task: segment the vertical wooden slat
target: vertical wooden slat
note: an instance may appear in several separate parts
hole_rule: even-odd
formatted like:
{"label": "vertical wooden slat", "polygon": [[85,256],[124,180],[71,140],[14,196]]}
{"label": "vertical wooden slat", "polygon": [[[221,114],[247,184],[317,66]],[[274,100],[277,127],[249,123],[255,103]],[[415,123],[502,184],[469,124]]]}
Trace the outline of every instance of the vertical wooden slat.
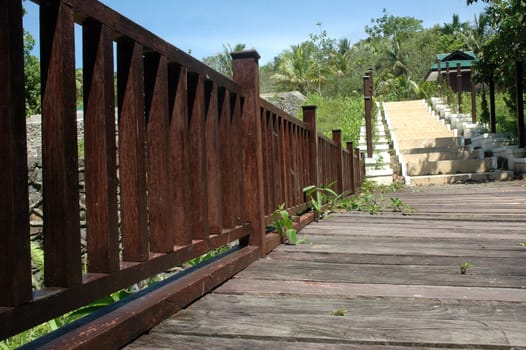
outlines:
{"label": "vertical wooden slat", "polygon": [[262,108],[260,110],[260,115],[262,127],[262,143],[263,157],[264,185],[264,191],[265,215],[271,213],[272,209],[271,207],[272,201],[273,186],[271,184],[272,161],[270,157],[270,150],[268,116],[269,112]]}
{"label": "vertical wooden slat", "polygon": [[268,192],[266,192],[268,206],[266,214],[270,214],[277,208],[276,201],[276,187],[274,174],[275,162],[275,158],[273,158],[273,129],[272,114],[270,111],[266,111],[264,118],[266,127],[266,133],[265,131],[266,139],[266,153],[267,165],[265,168],[266,172]]}
{"label": "vertical wooden slat", "polygon": [[187,209],[191,227],[192,238],[197,240],[202,239],[208,239],[209,235],[208,217],[206,169],[205,126],[205,114],[204,81],[203,77],[195,73],[188,73],[188,103],[189,125],[188,134],[189,174],[191,178],[187,200],[193,204]]}
{"label": "vertical wooden slat", "polygon": [[218,95],[217,86],[210,80],[205,81],[206,119],[206,128],[205,132],[206,148],[206,170],[207,188],[208,194],[207,198],[208,212],[208,221],[210,233],[215,234],[221,233],[222,227],[222,204],[221,199],[222,195],[221,190],[221,169],[219,161],[219,156],[221,152],[219,138],[219,124]]}
{"label": "vertical wooden slat", "polygon": [[332,132],[333,134],[333,141],[335,142],[334,149],[334,177],[336,181],[335,189],[337,193],[343,193],[343,180],[342,151],[341,134],[341,130],[336,130]]}
{"label": "vertical wooden slat", "polygon": [[168,99],[168,69],[167,58],[156,53],[150,53],[144,56],[145,114],[147,118],[146,129],[147,159],[147,182],[148,196],[147,194],[150,251],[165,253],[173,250],[173,236],[168,225],[170,204],[170,196],[168,190],[168,138],[169,122]]}
{"label": "vertical wooden slat", "polygon": [[42,101],[43,174],[44,236],[45,272],[45,285],[49,287],[54,286],[70,287],[81,283],[80,230],[78,178],[75,66],[74,29],[73,10],[62,2],[43,2],[40,7],[40,14]]}
{"label": "vertical wooden slat", "polygon": [[282,174],[283,162],[281,161],[282,157],[281,132],[281,125],[278,116],[274,113],[272,113],[273,137],[273,148],[274,170],[273,177],[276,183],[276,194],[275,198],[274,207],[276,208],[284,202],[283,187],[283,178]]}
{"label": "vertical wooden slat", "polygon": [[220,159],[222,172],[221,180],[222,194],[221,198],[222,214],[222,220],[224,228],[231,228],[235,226],[234,205],[233,187],[236,180],[233,175],[232,146],[233,142],[231,130],[232,126],[232,115],[231,110],[230,95],[229,91],[221,87],[218,91],[218,102],[220,113],[220,129],[219,133],[220,141]]}
{"label": "vertical wooden slat", "polygon": [[144,261],[148,259],[148,238],[146,192],[145,157],[145,130],[144,107],[144,81],[143,48],[140,44],[122,41],[117,44],[118,63],[117,67],[119,119],[119,163],[120,185],[121,215],[121,229],[123,245],[123,260],[130,261]]}
{"label": "vertical wooden slat", "polygon": [[349,190],[352,194],[356,193],[355,169],[353,143],[354,142],[347,142],[346,145],[347,145],[347,149],[349,152],[349,174],[348,174],[350,182],[349,183]]}
{"label": "vertical wooden slat", "polygon": [[282,169],[283,197],[283,201],[286,207],[290,204],[290,180],[289,176],[290,172],[289,161],[289,149],[288,134],[289,126],[287,121],[280,117],[281,127],[281,144],[282,160],[281,158],[282,165]]}
{"label": "vertical wooden slat", "polygon": [[241,96],[237,95],[231,95],[231,108],[233,112],[232,119],[232,159],[234,179],[234,191],[236,224],[242,224],[245,222],[246,216],[244,212],[244,199],[243,195],[244,191],[244,182],[240,180],[244,178],[244,169],[242,145],[243,127],[242,105],[243,103]]}
{"label": "vertical wooden slat", "polygon": [[24,66],[23,47],[22,8],[21,1],[1,0],[0,5],[0,181],[0,273],[0,306],[14,306],[25,302],[31,299],[31,273],[29,239],[29,221],[28,212],[26,124],[24,109]]}
{"label": "vertical wooden slat", "polygon": [[111,39],[111,31],[107,26],[88,19],[83,26],[83,65],[85,148],[87,225],[88,268],[89,272],[113,272],[119,270],[119,259],[116,160],[113,55],[113,47]]}
{"label": "vertical wooden slat", "polygon": [[187,138],[188,122],[188,113],[187,108],[188,104],[187,91],[187,73],[186,68],[176,64],[170,64],[168,69],[169,79],[169,103],[171,113],[169,131],[169,167],[170,179],[168,189],[171,198],[170,202],[171,206],[169,213],[170,221],[170,227],[175,245],[180,246],[191,244],[191,235],[188,226],[187,207],[193,204],[186,201],[186,193],[189,187],[188,182],[189,177],[188,170]]}

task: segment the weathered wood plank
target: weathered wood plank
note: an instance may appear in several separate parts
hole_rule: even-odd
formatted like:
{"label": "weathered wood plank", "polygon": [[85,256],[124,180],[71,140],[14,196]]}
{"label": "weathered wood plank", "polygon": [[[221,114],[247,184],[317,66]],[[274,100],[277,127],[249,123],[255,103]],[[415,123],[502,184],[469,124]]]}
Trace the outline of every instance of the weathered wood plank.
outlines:
{"label": "weathered wood plank", "polygon": [[308,317],[312,315],[325,316],[331,315],[335,310],[341,310],[346,316],[353,316],[374,317],[380,315],[385,318],[390,317],[424,320],[430,319],[443,320],[452,319],[478,321],[509,321],[526,322],[526,303],[495,301],[486,301],[466,299],[461,300],[453,299],[406,297],[370,297],[350,296],[346,297],[330,296],[311,296],[275,294],[266,295],[246,294],[224,294],[214,293],[207,297],[197,301],[191,311],[212,314],[216,312],[242,313],[248,311],[253,315],[289,314],[301,317]]}
{"label": "weathered wood plank", "polygon": [[274,314],[269,316],[240,313],[219,312],[215,313],[197,313],[187,310],[183,310],[172,318],[165,321],[157,327],[156,332],[195,335],[220,335],[231,338],[233,337],[266,338],[285,341],[318,341],[355,344],[385,345],[453,347],[457,345],[467,347],[526,346],[525,322],[489,321],[485,322],[453,320],[427,320],[423,322],[402,318],[393,317],[385,318],[380,315],[374,317],[350,316],[339,317],[333,316],[319,316],[299,317],[287,314]]}
{"label": "weathered wood plank", "polygon": [[276,263],[270,260],[261,260],[239,274],[239,278],[250,279],[277,280],[289,281],[290,280],[320,282],[349,283],[407,284],[412,285],[443,285],[514,288],[526,287],[526,273],[521,271],[522,267],[516,268],[503,266],[499,269],[491,267],[482,268],[478,267],[471,268],[466,275],[460,274],[459,265],[445,266],[392,265],[317,263],[302,261],[279,261],[279,269],[276,269]]}
{"label": "weathered wood plank", "polygon": [[[175,345],[178,350],[237,350],[241,349],[260,350],[276,349],[293,350],[392,350],[393,346],[372,345],[364,344],[354,345],[350,344],[324,343],[317,342],[313,340],[310,342],[305,341],[299,342],[297,340],[291,341],[284,341],[276,339],[269,339],[261,340],[242,338],[219,338],[212,336],[198,335],[200,336],[162,333],[155,333],[141,337],[136,341],[124,348],[128,350],[139,349],[144,350],[173,349]],[[396,350],[402,350],[415,349],[412,347],[405,347],[397,346]],[[436,348],[418,347],[421,350],[436,350]],[[451,350],[459,350],[459,348],[448,348]]]}
{"label": "weathered wood plank", "polygon": [[458,266],[459,262],[467,260],[475,266],[479,268],[490,267],[495,269],[513,267],[513,270],[524,273],[524,266],[526,266],[526,254],[522,254],[515,257],[495,257],[465,256],[461,257],[457,256],[439,256],[407,255],[369,254],[350,254],[337,252],[329,254],[322,252],[309,252],[290,248],[277,250],[272,255],[272,259],[278,259],[290,261],[305,261],[323,263],[358,264],[410,265],[427,266]]}
{"label": "weathered wood plank", "polygon": [[217,289],[215,293],[236,294],[255,294],[259,295],[268,294],[278,295],[283,294],[294,294],[304,296],[332,296],[351,297],[356,296],[428,298],[482,300],[495,301],[526,302],[526,294],[524,289],[514,288],[461,287],[453,286],[398,285],[366,283],[338,283],[303,281],[285,281],[253,280],[248,283],[243,279],[236,278]]}

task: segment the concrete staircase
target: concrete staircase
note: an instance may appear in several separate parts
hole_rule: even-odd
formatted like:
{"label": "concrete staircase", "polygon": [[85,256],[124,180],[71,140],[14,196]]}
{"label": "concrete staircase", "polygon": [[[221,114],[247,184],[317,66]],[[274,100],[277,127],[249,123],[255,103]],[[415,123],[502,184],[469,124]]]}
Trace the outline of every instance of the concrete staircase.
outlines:
{"label": "concrete staircase", "polygon": [[383,104],[386,121],[389,127],[394,149],[399,159],[406,184],[417,185],[446,184],[470,181],[480,182],[494,180],[507,180],[513,177],[512,171],[497,171],[497,157],[484,157],[485,152],[464,146],[464,138],[456,136],[456,130],[452,130],[444,121],[433,116],[422,99],[417,101],[391,102]]}

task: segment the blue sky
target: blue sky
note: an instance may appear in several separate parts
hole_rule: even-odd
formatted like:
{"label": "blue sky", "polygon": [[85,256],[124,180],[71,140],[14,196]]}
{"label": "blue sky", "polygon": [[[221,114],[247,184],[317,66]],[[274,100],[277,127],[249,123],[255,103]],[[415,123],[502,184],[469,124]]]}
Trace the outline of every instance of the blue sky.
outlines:
{"label": "blue sky", "polygon": [[[322,0],[207,0],[191,1],[169,0],[102,0],[103,3],[116,10],[167,41],[187,52],[191,50],[192,55],[199,59],[221,52],[223,44],[231,44],[244,43],[249,48],[257,49],[262,58],[260,64],[266,64],[290,46],[309,39],[309,34],[319,31],[315,23],[320,22],[330,37],[338,39],[347,38],[353,43],[366,37],[364,29],[371,19],[381,17],[384,8],[391,14],[397,16],[409,16],[423,20],[425,29],[437,24],[450,23],[453,14],[459,14],[461,21],[473,21],[474,15],[483,11],[484,7],[482,2],[467,6],[465,0]],[[25,26],[36,38],[38,31],[38,7],[25,0],[24,5],[27,11],[24,21]]]}

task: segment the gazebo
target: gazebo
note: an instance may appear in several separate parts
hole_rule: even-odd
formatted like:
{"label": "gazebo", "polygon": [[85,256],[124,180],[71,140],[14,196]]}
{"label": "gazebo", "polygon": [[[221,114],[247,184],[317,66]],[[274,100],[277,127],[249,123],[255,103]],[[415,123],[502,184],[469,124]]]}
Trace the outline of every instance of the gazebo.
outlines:
{"label": "gazebo", "polygon": [[[473,51],[458,51],[458,50],[451,53],[436,54],[436,63],[432,65],[425,78],[426,81],[436,81],[441,82],[443,78],[452,90],[457,93],[459,89],[464,92],[470,92],[472,87],[471,85],[472,67],[474,63],[478,61],[477,57]],[[458,82],[458,75],[461,75],[461,83]]]}

